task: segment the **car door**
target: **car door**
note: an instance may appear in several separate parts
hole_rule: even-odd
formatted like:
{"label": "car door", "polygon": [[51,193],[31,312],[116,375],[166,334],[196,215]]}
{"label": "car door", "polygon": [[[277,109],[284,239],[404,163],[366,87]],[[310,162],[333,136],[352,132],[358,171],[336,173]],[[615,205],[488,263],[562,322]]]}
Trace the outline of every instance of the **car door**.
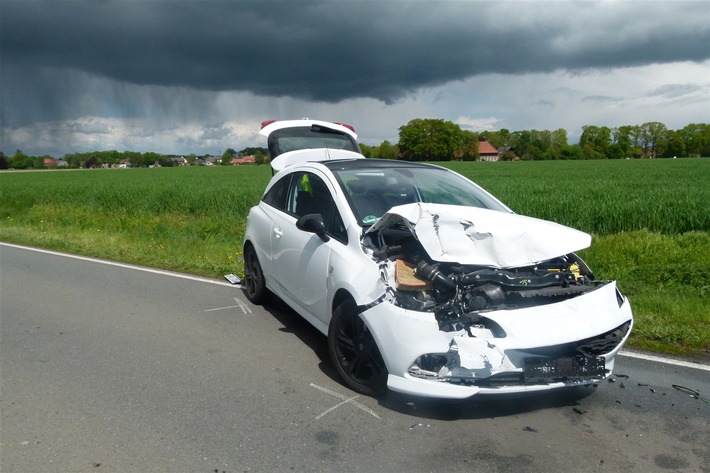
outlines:
{"label": "car door", "polygon": [[[285,212],[274,217],[271,238],[271,247],[275,278],[287,303],[321,330],[326,329],[331,314],[328,305],[328,288],[333,285],[329,280],[331,254],[335,245],[343,245],[341,227],[342,223],[332,195],[334,187],[328,184],[326,179],[315,172],[298,171],[292,177]],[[321,214],[325,220],[328,234],[334,236],[325,241],[315,234],[296,229],[296,222],[299,217],[313,213]]]}
{"label": "car door", "polygon": [[[253,237],[254,243],[262,270],[268,286],[279,296],[281,296],[281,289],[276,278],[276,272],[273,261],[272,248],[275,232],[279,233],[284,225],[282,214],[286,212],[288,192],[290,188],[291,176],[287,174],[274,183],[266,193],[258,207],[258,211],[250,213],[248,227]],[[279,224],[274,223],[278,220]]]}

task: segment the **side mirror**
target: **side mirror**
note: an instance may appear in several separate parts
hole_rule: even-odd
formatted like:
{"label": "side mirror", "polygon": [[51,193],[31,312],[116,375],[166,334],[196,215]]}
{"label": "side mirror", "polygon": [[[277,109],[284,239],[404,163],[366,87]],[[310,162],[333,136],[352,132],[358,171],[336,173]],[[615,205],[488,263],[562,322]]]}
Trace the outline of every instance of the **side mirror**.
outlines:
{"label": "side mirror", "polygon": [[330,237],[326,233],[326,227],[322,215],[318,214],[308,214],[299,218],[296,223],[296,227],[300,230],[307,232],[316,234],[318,236],[325,242],[329,241]]}

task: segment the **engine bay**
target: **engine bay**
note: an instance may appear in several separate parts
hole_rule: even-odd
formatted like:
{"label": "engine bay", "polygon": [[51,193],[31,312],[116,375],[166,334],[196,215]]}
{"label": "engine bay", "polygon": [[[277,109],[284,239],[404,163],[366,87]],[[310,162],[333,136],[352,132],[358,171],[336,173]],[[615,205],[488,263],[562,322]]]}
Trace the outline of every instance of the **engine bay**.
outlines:
{"label": "engine bay", "polygon": [[472,336],[477,329],[486,329],[494,337],[503,337],[502,329],[484,317],[485,312],[493,310],[515,309],[554,303],[584,294],[604,284],[595,280],[594,276],[584,261],[573,252],[537,263],[513,268],[503,268],[432,261],[408,225],[391,225],[365,235],[363,239],[363,247],[381,267],[383,277],[390,293],[392,303],[405,309],[434,313],[440,329],[449,332],[465,330]]}

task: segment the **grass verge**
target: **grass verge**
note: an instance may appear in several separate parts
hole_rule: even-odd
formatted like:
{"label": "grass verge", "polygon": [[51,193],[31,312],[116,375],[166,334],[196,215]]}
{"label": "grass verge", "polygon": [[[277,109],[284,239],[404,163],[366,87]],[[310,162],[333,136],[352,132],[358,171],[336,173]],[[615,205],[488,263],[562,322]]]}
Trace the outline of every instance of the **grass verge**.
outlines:
{"label": "grass verge", "polygon": [[665,235],[644,230],[605,236],[594,236],[592,247],[579,253],[600,278],[617,280],[620,289],[631,301],[635,319],[635,325],[629,343],[631,347],[676,355],[710,358],[710,309],[708,305],[710,297],[710,232],[692,232],[675,235]]}

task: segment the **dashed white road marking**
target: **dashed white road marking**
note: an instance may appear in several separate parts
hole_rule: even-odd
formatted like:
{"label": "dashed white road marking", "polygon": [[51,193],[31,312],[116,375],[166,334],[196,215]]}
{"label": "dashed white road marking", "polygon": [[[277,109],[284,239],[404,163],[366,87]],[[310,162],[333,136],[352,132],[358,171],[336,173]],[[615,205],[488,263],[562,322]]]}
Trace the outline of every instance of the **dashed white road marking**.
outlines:
{"label": "dashed white road marking", "polygon": [[317,385],[311,382],[310,386],[323,392],[342,400],[341,402],[323,412],[316,417],[316,421],[323,417],[330,412],[345,404],[350,404],[367,413],[373,416],[378,419],[381,419],[374,411],[360,403],[354,400],[361,396],[357,395],[352,397],[348,397],[344,395],[328,389]]}

